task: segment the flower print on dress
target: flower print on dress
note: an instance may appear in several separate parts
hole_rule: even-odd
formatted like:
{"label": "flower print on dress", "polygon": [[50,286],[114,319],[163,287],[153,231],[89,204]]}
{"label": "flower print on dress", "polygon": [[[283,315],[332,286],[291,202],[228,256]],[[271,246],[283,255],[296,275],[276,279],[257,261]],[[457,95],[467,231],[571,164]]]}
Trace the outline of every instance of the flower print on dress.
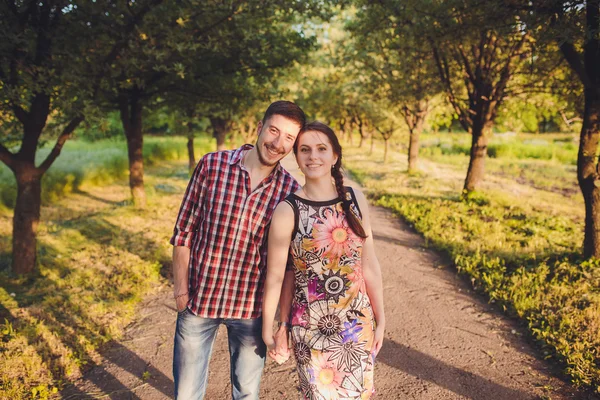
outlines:
{"label": "flower print on dress", "polygon": [[358,322],[363,328],[361,331],[360,336],[361,340],[365,342],[365,349],[371,350],[373,346],[374,338],[373,321],[371,316],[369,316],[369,310],[363,309],[361,314],[364,315],[357,317]]}
{"label": "flower print on dress", "polygon": [[358,324],[357,320],[349,317],[348,322],[344,323],[344,328],[340,334],[343,343],[350,341],[354,341],[354,342],[358,341],[359,335],[362,330],[362,326]]}
{"label": "flower print on dress", "polygon": [[347,340],[339,343],[332,344],[327,350],[331,352],[330,361],[336,361],[336,368],[344,370],[353,370],[360,367],[363,359],[369,356],[369,351],[365,351],[365,343],[351,340]]}
{"label": "flower print on dress", "polygon": [[357,236],[348,228],[341,202],[331,205],[307,204],[297,196],[294,202],[298,208],[296,224],[297,230],[292,240],[292,248],[295,276],[295,292],[292,310],[292,327],[291,332],[302,397],[306,399],[325,400],[333,399],[356,400],[366,399],[373,390],[372,378],[373,360],[370,355],[373,345],[373,314],[371,310],[361,269],[361,261],[364,239]]}
{"label": "flower print on dress", "polygon": [[323,288],[323,282],[316,276],[314,276],[308,280],[307,289],[308,295],[308,299],[309,303],[320,300],[326,299],[326,295]]}
{"label": "flower print on dress", "polygon": [[318,352],[313,359],[311,363],[313,368],[314,383],[322,399],[335,400],[346,397],[346,392],[341,386],[341,384],[346,375],[346,373],[336,368],[335,363],[329,360],[331,354]]}
{"label": "flower print on dress", "polygon": [[311,356],[311,350],[309,346],[303,341],[299,341],[294,344],[294,354],[299,365],[308,365],[311,361],[312,357]]}
{"label": "flower print on dress", "polygon": [[318,223],[313,225],[313,229],[312,233],[313,239],[311,242],[315,249],[323,249],[327,258],[338,259],[343,255],[348,257],[352,256],[353,250],[356,251],[356,244],[358,237],[348,225],[343,213],[336,213],[331,209],[325,209],[324,214],[325,218],[319,219]]}
{"label": "flower print on dress", "polygon": [[292,326],[298,326],[307,327],[309,323],[308,320],[308,315],[307,310],[308,308],[307,303],[299,303],[295,302],[292,304],[291,321]]}
{"label": "flower print on dress", "polygon": [[318,392],[315,384],[310,381],[314,380],[309,372],[309,369],[302,368],[298,368],[299,378],[299,389],[304,399],[313,400],[323,400],[318,397]]}
{"label": "flower print on dress", "polygon": [[308,342],[312,349],[322,350],[334,343],[341,342],[341,338],[339,334],[342,331],[343,325],[347,320],[345,311],[341,309],[336,309],[328,307],[329,301],[325,300],[321,300],[313,302],[309,306],[309,324],[310,328],[313,333],[313,337]]}
{"label": "flower print on dress", "polygon": [[332,300],[337,303],[339,301],[340,297],[344,297],[350,283],[350,280],[339,270],[335,271],[329,270],[321,276],[322,289],[325,294],[327,300]]}

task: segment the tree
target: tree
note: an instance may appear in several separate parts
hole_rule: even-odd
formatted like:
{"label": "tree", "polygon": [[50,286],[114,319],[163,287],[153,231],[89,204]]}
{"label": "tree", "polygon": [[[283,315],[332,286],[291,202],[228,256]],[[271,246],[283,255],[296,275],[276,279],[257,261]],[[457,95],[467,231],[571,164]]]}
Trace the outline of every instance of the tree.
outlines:
{"label": "tree", "polygon": [[513,77],[529,67],[527,55],[530,54],[531,36],[526,30],[520,15],[509,11],[498,2],[483,2],[475,0],[411,1],[384,0],[377,3],[395,20],[406,28],[399,40],[411,40],[429,47],[444,91],[461,124],[472,136],[470,160],[464,187],[465,193],[474,191],[483,179],[488,140],[500,105],[515,87]]}
{"label": "tree", "polygon": [[309,48],[312,40],[290,26],[297,12],[310,10],[311,2],[298,3],[291,6],[282,0],[251,0],[230,2],[195,0],[183,3],[172,4],[156,10],[139,29],[139,35],[131,39],[120,53],[119,59],[111,65],[111,76],[106,80],[105,103],[107,107],[117,107],[120,111],[127,140],[130,165],[130,185],[134,203],[142,207],[145,203],[142,150],[143,142],[143,109],[152,105],[160,97],[166,98],[169,93],[178,93],[189,101],[213,109],[205,116],[210,117],[219,149],[223,148],[224,137],[231,128],[231,118],[237,109],[228,105],[248,93],[247,87],[266,83],[276,69],[286,66],[300,56]]}
{"label": "tree", "polygon": [[574,1],[556,0],[543,0],[530,3],[515,0],[506,2],[509,7],[517,12],[527,11],[529,17],[527,21],[532,29],[541,29],[545,34],[544,39],[553,41],[574,75],[583,88],[583,100],[582,123],[577,164],[577,179],[584,198],[585,214],[584,257],[600,258],[600,161],[598,157],[598,144],[600,140],[600,36],[600,0],[578,0]]}
{"label": "tree", "polygon": [[[369,91],[387,98],[391,105],[398,108],[409,130],[408,172],[416,170],[419,151],[419,139],[425,123],[425,119],[430,109],[431,98],[441,91],[433,56],[427,48],[423,48],[422,40],[411,34],[411,30],[420,16],[398,11],[400,6],[389,2],[359,2],[360,8],[346,28],[353,34],[354,58],[358,64],[358,68],[368,75]],[[396,13],[389,13],[390,8],[397,9]]]}
{"label": "tree", "polygon": [[[91,2],[55,1],[42,0],[37,2],[7,1],[0,3],[0,87],[2,123],[3,134],[0,139],[0,158],[14,173],[17,184],[17,197],[13,221],[13,247],[12,270],[18,274],[30,273],[34,269],[36,257],[36,231],[40,216],[41,196],[41,179],[59,155],[64,144],[84,118],[84,110],[99,88],[97,68],[114,60],[115,52],[123,43],[124,38],[135,29],[136,23],[129,24],[123,32],[123,37],[105,44],[109,51],[102,53],[97,51],[98,37],[102,37],[109,18],[99,4]],[[55,138],[55,144],[48,156],[36,166],[36,153],[43,137]],[[142,19],[147,11],[143,9],[137,14],[138,20]],[[19,147],[15,153],[10,150],[13,145]]]}
{"label": "tree", "polygon": [[440,78],[445,88],[448,100],[453,107],[463,128],[472,135],[469,165],[464,185],[464,192],[473,192],[483,179],[487,145],[496,116],[502,103],[511,91],[511,80],[519,70],[526,66],[524,60],[530,50],[531,37],[525,30],[519,16],[507,12],[495,4],[470,2],[448,2],[438,9],[432,24],[440,27],[441,35],[431,31],[427,36],[434,55]]}
{"label": "tree", "polygon": [[387,162],[388,153],[389,149],[389,140],[398,129],[400,125],[394,119],[392,115],[388,113],[384,113],[380,118],[375,124],[377,130],[381,135],[384,142],[384,150],[383,163]]}

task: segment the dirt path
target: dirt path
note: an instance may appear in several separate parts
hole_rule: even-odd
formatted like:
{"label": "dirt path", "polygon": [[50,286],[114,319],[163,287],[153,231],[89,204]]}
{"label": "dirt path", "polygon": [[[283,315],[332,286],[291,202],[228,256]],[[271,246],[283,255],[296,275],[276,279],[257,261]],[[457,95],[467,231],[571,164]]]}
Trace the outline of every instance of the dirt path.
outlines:
{"label": "dirt path", "polygon": [[[594,399],[589,395],[582,395],[552,375],[549,365],[537,358],[530,345],[523,339],[522,330],[470,291],[468,287],[439,256],[423,247],[423,240],[389,211],[372,206],[371,211],[375,242],[384,278],[386,313],[388,322],[386,340],[376,363],[375,382],[379,399],[539,399]],[[105,361],[61,393],[63,399],[106,398],[115,399],[159,399],[172,398],[172,345],[176,314],[170,287],[161,287],[140,305],[138,319],[128,327],[123,340],[108,346],[104,353]],[[260,399],[297,399],[295,370],[292,361],[281,366],[269,361],[264,371]],[[209,375],[208,400],[230,398],[229,368],[226,332],[222,327],[215,344]]]}

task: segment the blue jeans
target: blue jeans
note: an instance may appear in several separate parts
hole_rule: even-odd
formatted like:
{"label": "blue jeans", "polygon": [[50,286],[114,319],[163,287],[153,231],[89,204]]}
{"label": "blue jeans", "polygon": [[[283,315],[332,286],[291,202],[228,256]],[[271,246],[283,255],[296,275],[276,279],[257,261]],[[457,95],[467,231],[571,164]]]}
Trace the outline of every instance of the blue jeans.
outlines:
{"label": "blue jeans", "polygon": [[219,326],[223,324],[227,327],[230,357],[230,377],[232,385],[232,399],[258,399],[260,382],[266,355],[266,347],[262,339],[262,319],[244,319],[204,318],[196,316],[187,309],[182,312],[178,313],[174,345],[173,369],[175,388],[175,398],[179,400],[200,400],[204,398],[207,384],[209,362]]}

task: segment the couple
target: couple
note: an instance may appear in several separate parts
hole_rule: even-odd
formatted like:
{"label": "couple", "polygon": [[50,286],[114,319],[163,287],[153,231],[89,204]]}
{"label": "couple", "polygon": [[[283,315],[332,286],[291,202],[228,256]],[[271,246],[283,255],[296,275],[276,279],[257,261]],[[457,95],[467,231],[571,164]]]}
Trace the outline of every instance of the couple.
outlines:
{"label": "couple", "polygon": [[[373,362],[382,344],[385,321],[380,269],[374,250],[366,200],[361,192],[344,186],[341,171],[342,149],[333,131],[320,122],[306,123],[304,112],[294,102],[278,101],[270,105],[258,127],[256,146],[245,145],[238,149],[207,154],[198,163],[184,196],[171,241],[173,246],[174,295],[178,311],[174,350],[175,397],[180,400],[203,399],[206,388],[209,361],[219,325],[226,325],[228,332],[232,394],[233,399],[258,399],[260,380],[267,351],[272,358],[281,361],[289,355],[288,340],[290,333],[299,376],[300,399],[367,399],[373,392]],[[292,150],[307,180],[302,188],[278,162]],[[280,308],[279,328],[273,333],[275,313],[278,303]]]}

